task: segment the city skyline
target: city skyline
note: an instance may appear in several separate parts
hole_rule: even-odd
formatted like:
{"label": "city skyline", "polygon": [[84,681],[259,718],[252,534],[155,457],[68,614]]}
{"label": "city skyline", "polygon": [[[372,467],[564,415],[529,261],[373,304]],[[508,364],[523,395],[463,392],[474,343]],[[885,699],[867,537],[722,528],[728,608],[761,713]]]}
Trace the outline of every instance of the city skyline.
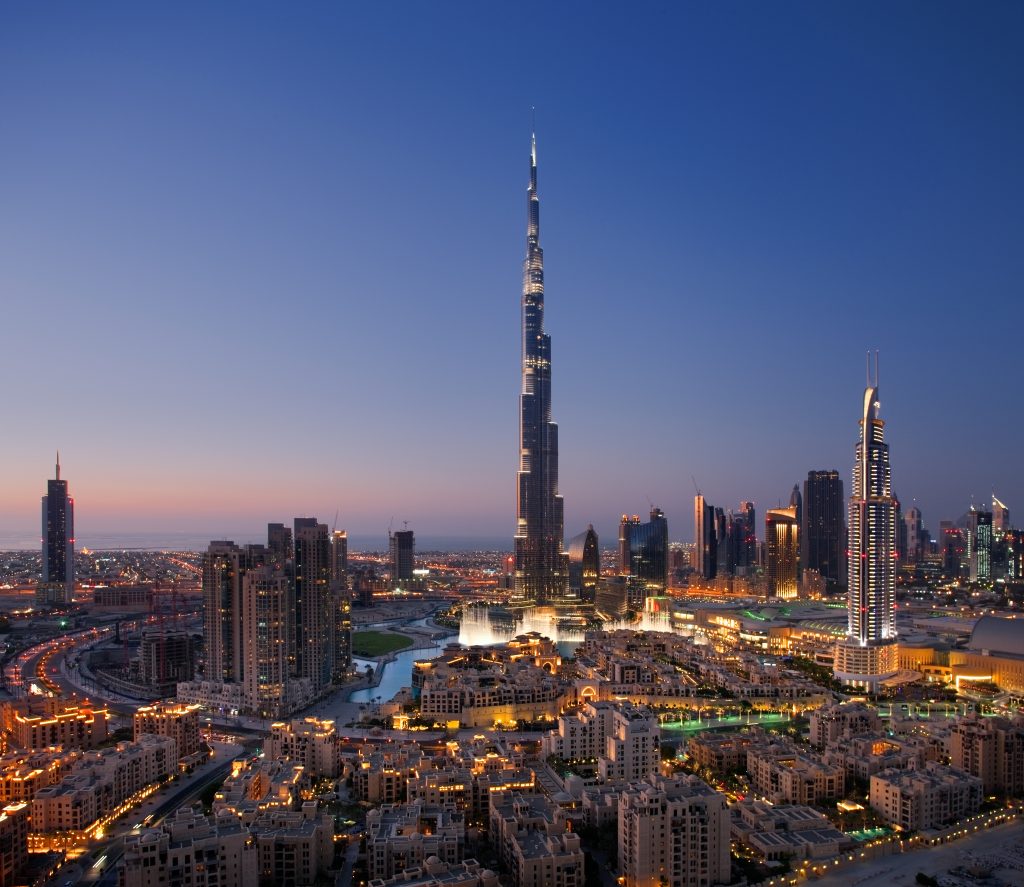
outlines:
{"label": "city skyline", "polygon": [[[605,6],[584,21],[562,10],[529,25],[502,11],[460,22],[454,6],[437,12],[444,51],[418,41],[417,16],[380,12],[203,13],[203,40],[182,20],[151,11],[70,11],[55,23],[30,10],[4,11],[0,56],[12,141],[1,173],[8,197],[0,217],[13,365],[36,368],[4,387],[13,416],[27,419],[4,443],[0,533],[34,535],[39,482],[59,445],[79,501],[77,535],[122,529],[234,531],[291,515],[336,513],[352,534],[383,533],[393,515],[423,537],[475,533],[512,542],[515,326],[522,152],[534,103],[545,156],[549,277],[558,296],[546,320],[555,342],[566,538],[593,524],[602,540],[613,540],[621,512],[644,513],[649,499],[665,509],[671,539],[692,540],[692,474],[711,503],[728,508],[750,499],[763,514],[812,470],[838,470],[843,481],[854,432],[844,405],[865,348],[882,348],[888,412],[895,413],[896,490],[906,511],[916,502],[931,533],[995,493],[1013,509],[1024,497],[1011,457],[1022,432],[999,381],[975,385],[972,353],[1013,354],[1022,176],[1013,159],[1024,147],[1016,105],[1023,63],[1012,53],[1022,11],[994,4],[979,15],[945,4],[863,14],[803,6],[776,21],[766,10],[650,12],[623,21]],[[311,419],[298,466],[289,429],[272,408],[287,396]],[[375,62],[351,35],[393,32],[394,68]],[[266,406],[236,408],[216,436],[198,434],[225,405],[224,394]],[[529,75],[507,63],[525,29],[531,32]],[[971,459],[978,439],[998,427],[1005,444]],[[863,298],[885,306],[881,325],[859,317]],[[52,359],[42,367],[33,357],[45,327]],[[460,243],[458,276],[447,274],[451,241]],[[331,411],[310,411],[328,390],[338,402]],[[605,65],[612,46],[625,74]],[[967,310],[982,293],[992,310]],[[773,389],[788,401],[782,423]]]}

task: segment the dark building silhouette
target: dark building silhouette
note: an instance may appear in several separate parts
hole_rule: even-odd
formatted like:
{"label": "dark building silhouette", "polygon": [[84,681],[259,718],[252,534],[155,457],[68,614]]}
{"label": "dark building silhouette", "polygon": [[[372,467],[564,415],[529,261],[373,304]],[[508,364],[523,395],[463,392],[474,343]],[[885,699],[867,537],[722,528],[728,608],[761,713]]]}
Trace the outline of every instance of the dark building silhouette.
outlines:
{"label": "dark building silhouette", "polygon": [[715,509],[707,502],[702,494],[698,492],[695,498],[695,535],[694,570],[702,579],[712,579],[716,577],[718,561],[715,516]]}
{"label": "dark building silhouette", "polygon": [[343,530],[334,530],[331,535],[331,585],[332,605],[335,611],[334,680],[339,683],[352,668],[351,640],[352,632],[351,607],[351,596],[348,579],[348,545],[347,532]]}
{"label": "dark building silhouette", "polygon": [[59,452],[56,463],[55,478],[47,481],[47,494],[41,498],[42,524],[41,528],[42,548],[42,580],[37,599],[44,603],[63,604],[72,602],[74,589],[74,504],[68,493],[68,482],[60,478]]}
{"label": "dark building silhouette", "polygon": [[630,527],[640,525],[639,515],[630,516],[623,513],[620,522],[617,563],[619,575],[629,575],[631,563],[630,544]]}
{"label": "dark building silhouette", "polygon": [[404,530],[389,534],[389,547],[392,584],[412,582],[413,572],[415,568],[415,550],[414,531]]}
{"label": "dark building silhouette", "polygon": [[293,557],[293,542],[292,529],[281,523],[268,523],[268,544],[269,562],[278,565],[282,565]]}
{"label": "dark building silhouette", "polygon": [[756,564],[756,531],[753,525],[754,511],[752,503],[742,502],[738,511],[721,512],[716,508],[716,527],[717,575],[724,576],[747,575],[749,568]]}
{"label": "dark building silhouette", "polygon": [[948,577],[959,577],[962,572],[962,565],[966,550],[963,532],[952,521],[940,521],[939,542],[943,565],[943,574]]}
{"label": "dark building silhouette", "polygon": [[313,694],[318,693],[330,684],[334,670],[335,624],[336,612],[330,586],[331,572],[330,538],[327,525],[319,523],[316,518],[296,518],[294,522],[294,601],[295,677],[309,679]]}
{"label": "dark building silhouette", "polygon": [[620,568],[622,573],[640,580],[644,583],[648,594],[660,594],[668,587],[668,535],[667,520],[660,508],[653,508],[648,523],[640,523],[637,517],[631,519],[624,515],[620,528]]}
{"label": "dark building silhouette", "polygon": [[580,600],[589,603],[594,603],[600,574],[600,554],[598,537],[591,524],[587,530],[570,540],[568,548],[568,577],[570,594]]}
{"label": "dark building silhouette", "polygon": [[825,581],[830,590],[844,583],[845,533],[843,483],[837,470],[813,470],[808,472],[804,487],[800,528],[801,536],[801,562],[804,569],[815,570]]}
{"label": "dark building silhouette", "polygon": [[522,391],[520,399],[520,464],[517,479],[517,528],[514,543],[515,570],[512,600],[518,604],[547,603],[563,598],[567,585],[563,554],[563,501],[558,492],[558,428],[551,418],[551,341],[544,329],[544,289],[543,252],[539,244],[539,200],[537,190],[537,162],[535,136],[531,142],[530,181],[528,192],[527,253],[524,265],[524,281],[522,303]]}

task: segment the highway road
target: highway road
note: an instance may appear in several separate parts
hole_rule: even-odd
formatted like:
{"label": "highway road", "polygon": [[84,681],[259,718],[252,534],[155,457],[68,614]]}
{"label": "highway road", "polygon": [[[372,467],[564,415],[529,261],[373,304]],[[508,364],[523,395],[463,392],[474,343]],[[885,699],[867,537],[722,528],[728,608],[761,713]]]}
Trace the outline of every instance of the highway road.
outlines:
{"label": "highway road", "polygon": [[[220,751],[216,759],[224,759],[208,770],[196,772],[183,778],[185,783],[165,799],[152,798],[140,808],[128,812],[111,826],[112,830],[120,830],[118,834],[91,850],[91,857],[97,861],[73,883],[88,887],[115,887],[118,879],[117,865],[124,853],[124,835],[134,830],[127,823],[138,823],[148,816],[152,817],[147,827],[156,827],[182,806],[186,806],[197,800],[209,786],[224,779],[228,773],[233,760],[247,753],[244,747],[217,744]],[[68,879],[57,878],[54,882],[66,887]]]}

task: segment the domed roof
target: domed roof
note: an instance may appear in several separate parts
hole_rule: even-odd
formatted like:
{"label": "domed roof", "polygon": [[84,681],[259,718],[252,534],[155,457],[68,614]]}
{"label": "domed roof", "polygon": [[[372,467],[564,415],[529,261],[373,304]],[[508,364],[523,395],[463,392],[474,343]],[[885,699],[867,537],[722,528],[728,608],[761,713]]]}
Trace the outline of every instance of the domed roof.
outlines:
{"label": "domed roof", "polygon": [[975,624],[969,644],[970,649],[979,651],[983,650],[994,654],[1001,653],[1024,657],[1024,620],[991,616],[983,616]]}

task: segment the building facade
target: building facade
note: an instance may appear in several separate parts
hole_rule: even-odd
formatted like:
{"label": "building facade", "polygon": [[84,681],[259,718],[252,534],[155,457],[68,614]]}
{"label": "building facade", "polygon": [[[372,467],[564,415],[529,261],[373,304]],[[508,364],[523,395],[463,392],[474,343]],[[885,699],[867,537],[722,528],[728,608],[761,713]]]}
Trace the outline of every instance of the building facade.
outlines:
{"label": "building facade", "polygon": [[514,547],[515,564],[513,602],[520,604],[544,604],[557,601],[564,596],[567,585],[562,552],[564,530],[563,501],[558,492],[558,429],[551,417],[551,341],[544,329],[544,282],[543,253],[539,241],[539,199],[537,189],[537,157],[535,136],[531,142],[530,181],[528,193],[527,254],[525,259],[522,305],[522,392],[520,398],[520,464],[517,479],[517,525]]}
{"label": "building facade", "polygon": [[843,485],[837,470],[811,470],[804,484],[802,524],[800,529],[801,535],[801,562],[805,570],[815,570],[825,581],[830,589],[845,582],[845,548],[843,506]]}
{"label": "building facade", "polygon": [[403,530],[389,534],[389,547],[391,576],[392,584],[397,587],[403,583],[411,582],[413,578],[413,571],[415,567],[415,547],[414,532],[410,530]]}
{"label": "building facade", "polygon": [[60,478],[60,464],[58,452],[54,479],[47,480],[47,495],[42,497],[42,518],[41,527],[42,549],[42,579],[37,596],[40,603],[59,605],[68,604],[73,600],[75,571],[74,558],[74,503],[68,492],[68,482]]}
{"label": "building facade", "polygon": [[596,600],[596,593],[600,575],[600,554],[598,537],[591,524],[587,530],[570,540],[568,551],[568,575],[570,595],[583,602],[593,604]]}
{"label": "building facade", "polygon": [[694,776],[673,779],[655,776],[650,781],[634,783],[621,791],[619,798],[618,829],[618,859],[623,887],[709,887],[730,882],[730,819],[725,797]]}
{"label": "building facade", "polygon": [[661,594],[668,586],[668,527],[664,513],[658,508],[652,508],[649,522],[641,523],[638,517],[629,518],[624,514],[620,527],[620,573],[640,580],[645,584],[648,596]]}
{"label": "building facade", "polygon": [[848,606],[848,636],[836,646],[834,670],[836,677],[847,685],[875,691],[884,680],[894,675],[898,668],[898,651],[895,618],[895,544],[896,534],[888,445],[884,440],[884,422],[879,416],[879,391],[876,378],[874,385],[868,385],[864,392],[848,518],[849,535]]}
{"label": "building facade", "polygon": [[777,598],[789,600],[797,598],[799,593],[798,575],[799,555],[799,521],[796,505],[785,508],[768,509],[765,514],[766,571],[769,595]]}

